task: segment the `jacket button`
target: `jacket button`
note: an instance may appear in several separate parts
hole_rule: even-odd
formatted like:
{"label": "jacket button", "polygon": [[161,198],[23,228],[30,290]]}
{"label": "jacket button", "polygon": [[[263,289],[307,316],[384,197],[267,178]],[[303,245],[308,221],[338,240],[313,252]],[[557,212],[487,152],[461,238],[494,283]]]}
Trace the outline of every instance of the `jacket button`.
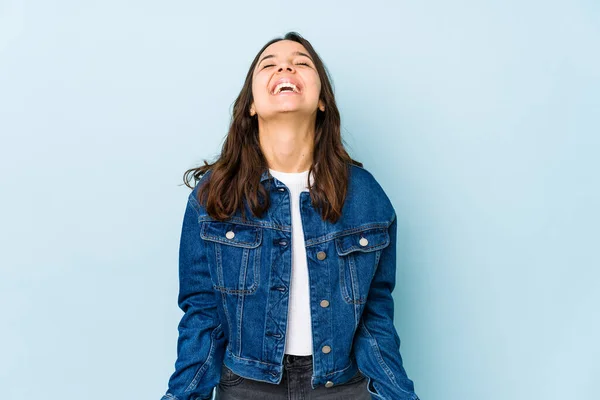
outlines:
{"label": "jacket button", "polygon": [[235,235],[236,234],[232,231],[228,231],[225,236],[229,239],[233,239]]}
{"label": "jacket button", "polygon": [[320,303],[321,307],[325,308],[329,306],[329,301],[327,300],[322,300]]}
{"label": "jacket button", "polygon": [[325,387],[329,388],[333,386],[334,386],[334,383],[332,381],[328,381],[325,383]]}
{"label": "jacket button", "polygon": [[362,246],[366,246],[368,244],[368,240],[366,238],[362,237],[359,241],[359,244]]}
{"label": "jacket button", "polygon": [[326,345],[322,347],[322,352],[326,354],[331,352],[331,347],[327,345]]}
{"label": "jacket button", "polygon": [[323,251],[319,251],[317,254],[318,261],[319,260],[324,260],[326,257],[326,253]]}

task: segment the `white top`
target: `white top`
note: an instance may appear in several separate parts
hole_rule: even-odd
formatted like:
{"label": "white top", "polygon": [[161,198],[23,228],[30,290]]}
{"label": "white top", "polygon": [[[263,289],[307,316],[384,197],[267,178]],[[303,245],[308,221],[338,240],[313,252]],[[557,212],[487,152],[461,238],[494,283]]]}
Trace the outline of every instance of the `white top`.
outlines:
{"label": "white top", "polygon": [[[308,170],[296,173],[281,172],[270,169],[270,174],[286,185],[290,191],[292,234],[292,269],[290,287],[290,293],[286,337],[284,353],[288,354],[301,355],[312,355],[312,334],[308,271],[305,244],[299,204],[301,191],[308,191],[307,184]],[[311,184],[313,178],[311,174]]]}

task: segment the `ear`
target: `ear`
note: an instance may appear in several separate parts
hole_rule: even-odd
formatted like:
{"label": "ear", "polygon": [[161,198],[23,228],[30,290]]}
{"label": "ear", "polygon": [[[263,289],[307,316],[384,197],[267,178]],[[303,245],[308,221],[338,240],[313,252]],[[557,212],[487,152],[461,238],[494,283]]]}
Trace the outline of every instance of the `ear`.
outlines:
{"label": "ear", "polygon": [[324,104],[320,99],[318,103],[318,107],[323,113],[325,110],[325,106]]}

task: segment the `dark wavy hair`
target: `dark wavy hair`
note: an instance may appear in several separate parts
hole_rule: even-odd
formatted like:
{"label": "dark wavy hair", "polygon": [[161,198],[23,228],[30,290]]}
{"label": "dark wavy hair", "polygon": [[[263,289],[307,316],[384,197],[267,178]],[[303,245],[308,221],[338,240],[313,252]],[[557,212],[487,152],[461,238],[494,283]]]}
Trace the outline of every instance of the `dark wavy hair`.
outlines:
{"label": "dark wavy hair", "polygon": [[314,175],[314,183],[311,187],[308,181],[312,205],[320,210],[322,219],[336,222],[341,215],[348,185],[349,163],[362,167],[362,163],[352,159],[342,144],[340,115],[336,105],[333,89],[327,69],[310,43],[297,32],[288,32],[282,37],[273,39],[266,43],[257,54],[251,64],[242,89],[234,103],[231,123],[220,154],[216,161],[209,163],[204,159],[204,165],[186,170],[183,179],[186,186],[193,188],[189,183],[193,177],[196,184],[207,171],[212,171],[199,189],[197,199],[206,209],[208,214],[214,219],[223,221],[229,218],[239,209],[242,215],[246,219],[245,203],[255,217],[260,218],[270,205],[268,191],[260,181],[261,174],[269,168],[259,144],[257,114],[250,116],[249,109],[253,100],[252,91],[253,72],[261,54],[271,44],[281,40],[292,40],[303,45],[313,60],[321,82],[320,98],[325,106],[325,111],[317,110],[312,164],[309,169],[309,173]]}

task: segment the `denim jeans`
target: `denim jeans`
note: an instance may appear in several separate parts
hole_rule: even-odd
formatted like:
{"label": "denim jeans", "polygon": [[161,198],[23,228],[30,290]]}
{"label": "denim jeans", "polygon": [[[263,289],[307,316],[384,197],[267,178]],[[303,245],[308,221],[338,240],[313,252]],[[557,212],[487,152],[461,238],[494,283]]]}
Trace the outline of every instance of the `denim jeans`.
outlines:
{"label": "denim jeans", "polygon": [[281,382],[276,384],[244,378],[236,374],[223,364],[221,372],[221,379],[216,388],[216,395],[215,400],[371,400],[371,395],[367,390],[367,379],[359,370],[349,381],[328,388],[322,385],[312,389],[311,385],[312,365],[312,355],[302,356],[284,354],[284,369]]}

